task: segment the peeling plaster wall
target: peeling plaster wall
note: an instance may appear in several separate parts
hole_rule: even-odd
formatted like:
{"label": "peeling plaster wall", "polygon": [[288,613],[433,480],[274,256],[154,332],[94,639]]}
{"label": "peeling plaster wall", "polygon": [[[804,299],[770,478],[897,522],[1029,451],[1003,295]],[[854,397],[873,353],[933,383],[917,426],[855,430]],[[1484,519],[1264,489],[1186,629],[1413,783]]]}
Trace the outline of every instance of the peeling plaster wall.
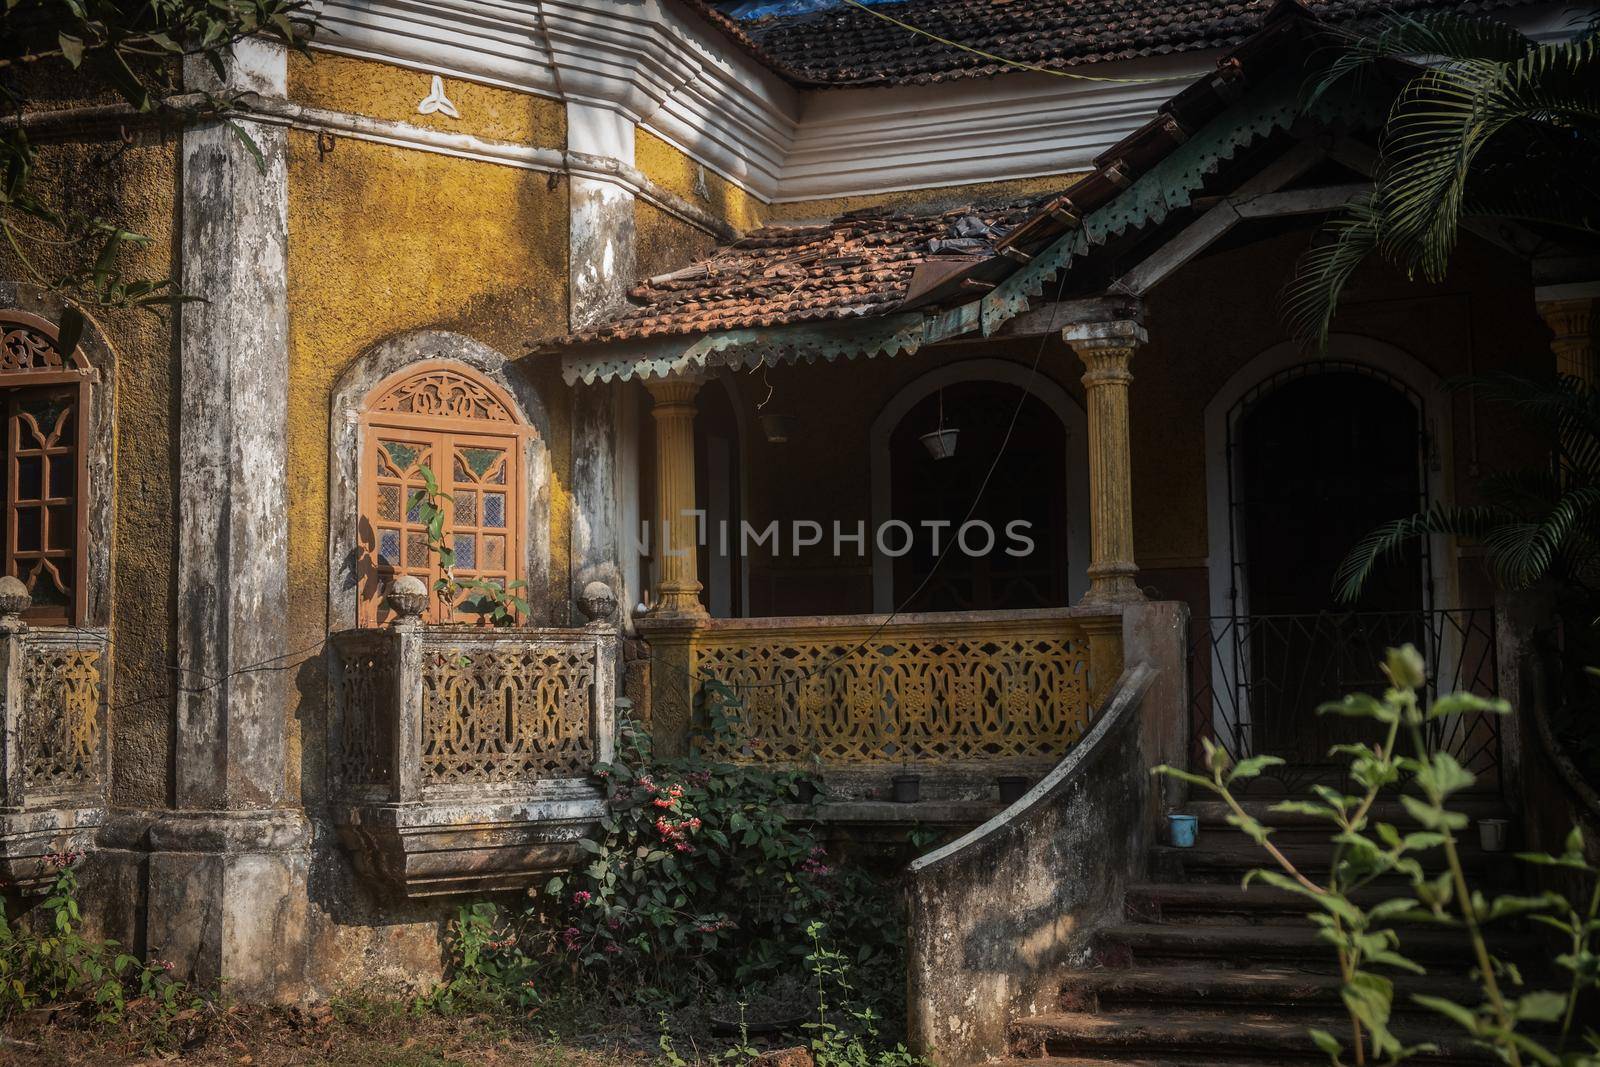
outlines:
{"label": "peeling plaster wall", "polygon": [[[296,671],[291,694],[291,771],[313,815],[324,794],[325,673],[319,645],[327,633],[329,418],[331,388],[352,360],[381,340],[426,327],[463,333],[516,360],[532,338],[563,332],[567,324],[567,184],[546,174],[345,139],[319,154],[316,134],[293,130],[289,144],[289,273],[290,343],[289,483],[291,487],[290,648],[315,650]],[[312,986],[331,989],[363,983],[398,985],[438,969],[442,905],[408,905],[378,900],[358,882],[330,833],[319,824],[312,858]],[[564,623],[568,612],[570,397],[554,361],[521,364],[550,413],[550,609]],[[406,71],[380,72],[381,92],[365,78],[378,65],[321,59],[295,69],[296,86],[323,101],[395,117],[427,92],[428,78]],[[561,144],[560,105],[483,90],[498,107],[492,122],[529,121],[521,133]],[[469,117],[468,92],[452,97]],[[530,111],[512,116],[518,101]]]}
{"label": "peeling plaster wall", "polygon": [[643,201],[635,201],[633,213],[635,232],[634,244],[635,274],[637,281],[679,269],[711,253],[719,243],[715,237]]}
{"label": "peeling plaster wall", "polygon": [[[97,326],[116,356],[117,421],[115,428],[111,629],[112,655],[111,722],[112,802],[118,807],[162,807],[170,798],[169,753],[172,726],[171,669],[175,508],[173,492],[173,389],[176,373],[172,331],[164,322],[144,311],[96,312]],[[125,269],[130,276],[159,278],[175,275],[174,243],[178,140],[150,133],[129,146],[112,140],[40,146],[34,187],[58,199],[58,205],[112,217],[153,239],[147,247],[128,251]],[[68,269],[69,260],[53,245],[29,249],[36,268],[48,278]],[[7,246],[0,249],[0,274],[13,281],[30,277]]]}
{"label": "peeling plaster wall", "polygon": [[770,211],[769,205],[701,165],[672,145],[640,127],[635,135],[635,165],[646,176],[668,190],[702,207],[741,233],[762,225]]}

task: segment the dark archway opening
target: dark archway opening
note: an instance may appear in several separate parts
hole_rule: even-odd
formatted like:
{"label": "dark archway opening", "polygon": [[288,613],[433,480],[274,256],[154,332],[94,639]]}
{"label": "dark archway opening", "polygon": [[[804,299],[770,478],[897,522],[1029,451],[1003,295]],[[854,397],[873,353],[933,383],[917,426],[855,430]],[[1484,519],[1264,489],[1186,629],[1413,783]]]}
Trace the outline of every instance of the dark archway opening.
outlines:
{"label": "dark archway opening", "polygon": [[[1066,428],[1048,405],[1012,384],[977,380],[943,387],[944,425],[960,429],[954,456],[934,460],[920,438],[940,425],[940,394],[924,397],[898,424],[890,437],[891,515],[915,531],[911,551],[894,559],[894,603],[909,611],[977,611],[1053,607],[1067,604]],[[933,531],[938,529],[938,550],[952,543],[964,521],[983,522],[994,532],[994,545],[986,552],[969,553],[956,543],[938,566]],[[1008,529],[1024,530],[1033,547],[1024,552],[1020,539],[1008,536]],[[976,551],[987,539],[975,530],[965,543]],[[983,482],[1003,445],[1006,450],[985,487]],[[1015,412],[1016,421],[1008,443],[1005,438]]]}

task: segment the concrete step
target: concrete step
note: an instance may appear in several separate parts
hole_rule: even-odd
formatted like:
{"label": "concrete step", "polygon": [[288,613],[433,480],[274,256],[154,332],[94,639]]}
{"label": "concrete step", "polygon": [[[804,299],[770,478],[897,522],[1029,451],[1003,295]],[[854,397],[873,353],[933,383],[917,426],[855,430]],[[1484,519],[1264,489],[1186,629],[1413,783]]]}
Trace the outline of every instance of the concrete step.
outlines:
{"label": "concrete step", "polygon": [[[1181,964],[1157,967],[1097,968],[1077,971],[1064,978],[1058,1006],[1064,1011],[1114,1013],[1184,1005],[1191,1008],[1268,1011],[1287,1016],[1340,1011],[1340,979],[1337,973],[1308,971],[1295,965],[1256,965],[1247,970],[1224,970],[1213,965]],[[1448,997],[1462,1003],[1473,1003],[1482,997],[1478,986],[1466,977],[1397,976],[1396,1013],[1429,1014],[1409,999],[1419,993]]]}
{"label": "concrete step", "polygon": [[[1317,1027],[1338,1035],[1348,1032],[1348,1020],[1341,1015],[1306,1016],[1289,1019],[1266,1013],[1228,1013],[1168,1010],[1101,1015],[1081,1012],[1060,1012],[1023,1019],[1012,1026],[1013,1056],[1077,1057],[1081,1062],[1128,1064],[1140,1057],[1155,1057],[1153,1062],[1170,1063],[1172,1054],[1188,1057],[1177,1062],[1214,1063],[1231,1061],[1279,1064],[1327,1062],[1310,1040],[1307,1029]],[[1479,1064],[1496,1062],[1492,1054],[1473,1046],[1457,1031],[1436,1023],[1409,1018],[1397,1020],[1394,1031],[1406,1043],[1433,1042],[1440,1052],[1419,1057],[1416,1062],[1439,1064]]]}
{"label": "concrete step", "polygon": [[[1177,882],[1146,882],[1129,886],[1126,895],[1126,914],[1131,921],[1155,923],[1261,923],[1299,924],[1306,922],[1305,915],[1317,909],[1306,897],[1257,882],[1246,888],[1235,883]],[[1369,907],[1393,897],[1406,895],[1404,885],[1365,886],[1349,895],[1358,906]]]}
{"label": "concrete step", "polygon": [[[1150,861],[1151,881],[1171,882],[1239,883],[1251,869],[1275,867],[1272,857],[1243,835],[1232,831],[1227,835],[1202,835],[1195,847],[1181,848],[1166,845],[1152,846]],[[1506,891],[1522,876],[1521,866],[1505,853],[1484,853],[1475,841],[1459,843],[1458,850],[1465,872],[1483,890]],[[1315,881],[1324,880],[1332,864],[1334,851],[1325,838],[1299,842],[1273,840],[1274,844],[1298,870]],[[1443,850],[1434,849],[1419,855],[1426,870],[1444,870]],[[1387,883],[1402,882],[1397,876],[1385,876]]]}
{"label": "concrete step", "polygon": [[[1121,965],[1144,966],[1201,961],[1226,969],[1249,968],[1268,961],[1290,961],[1307,970],[1326,973],[1338,965],[1334,950],[1310,924],[1278,926],[1128,923],[1106,928],[1099,933],[1100,959]],[[1417,927],[1402,931],[1400,953],[1424,966],[1451,967],[1446,973],[1466,973],[1470,966],[1471,951],[1461,932],[1454,930]],[[1501,933],[1490,937],[1490,948],[1517,959],[1540,948],[1536,938]]]}

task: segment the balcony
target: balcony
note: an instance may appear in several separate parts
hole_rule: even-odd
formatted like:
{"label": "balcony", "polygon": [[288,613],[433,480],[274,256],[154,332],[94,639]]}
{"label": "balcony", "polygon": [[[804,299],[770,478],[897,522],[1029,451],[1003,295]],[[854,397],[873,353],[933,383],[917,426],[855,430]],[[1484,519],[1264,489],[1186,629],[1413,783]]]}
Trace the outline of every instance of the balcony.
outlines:
{"label": "balcony", "polygon": [[0,578],[0,670],[3,674],[4,775],[0,785],[0,876],[9,888],[27,894],[45,889],[53,874],[46,858],[53,854],[86,851],[105,817],[108,770],[106,675],[109,669],[107,635],[100,629],[30,629],[19,617],[29,607],[26,589],[15,578]]}
{"label": "balcony", "polygon": [[[977,824],[997,810],[998,780],[1007,777],[1037,779],[1049,770],[1089,727],[1093,710],[1122,667],[1122,617],[1116,608],[1088,608],[789,618],[668,620],[640,624],[652,646],[652,729],[660,748],[689,724],[688,712],[712,680],[729,688],[737,704],[736,735],[713,754],[734,761],[756,761],[811,770],[822,779],[827,800],[818,808],[821,819],[850,827],[853,837],[871,837],[874,825],[893,838],[907,822],[950,829]],[[916,775],[920,800],[898,804],[888,799],[894,775]]]}
{"label": "balcony", "polygon": [[545,872],[571,867],[579,853],[578,843],[602,812],[602,792],[589,779],[593,763],[611,758],[612,715],[619,643],[616,629],[604,621],[573,629],[421,626],[411,617],[389,628],[340,631],[331,638],[329,746],[333,819],[360,872],[395,892],[412,897],[524,887]]}

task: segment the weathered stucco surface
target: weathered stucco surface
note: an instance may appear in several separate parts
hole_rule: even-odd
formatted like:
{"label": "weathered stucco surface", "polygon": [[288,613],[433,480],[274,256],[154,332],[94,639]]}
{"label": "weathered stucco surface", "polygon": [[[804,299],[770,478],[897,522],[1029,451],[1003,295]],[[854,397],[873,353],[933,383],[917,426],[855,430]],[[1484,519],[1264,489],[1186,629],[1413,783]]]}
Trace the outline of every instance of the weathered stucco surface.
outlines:
{"label": "weathered stucco surface", "polygon": [[908,934],[908,1033],[914,1048],[942,1067],[963,1067],[1003,1053],[1009,1019],[1048,1003],[1063,969],[1090,961],[1095,929],[1122,914],[1124,886],[1141,870],[1147,843],[1145,813],[1150,791],[1147,756],[1141,742],[1140,715],[1150,712],[1143,699],[1156,671],[1140,663],[1123,674],[1095,725],[1059,765],[1015,805],[961,839],[912,863],[910,874],[911,919]]}
{"label": "weathered stucco surface", "polygon": [[956,207],[977,200],[990,200],[1063,192],[1072,186],[1082,175],[1052,175],[1039,177],[833,198],[773,203],[768,209],[767,217],[770,222],[827,220],[845,212],[877,207],[900,209]]}
{"label": "weathered stucco surface", "polygon": [[642,200],[636,200],[633,210],[635,233],[635,275],[640,280],[676,270],[710,254],[719,243],[715,237]]}
{"label": "weathered stucco surface", "polygon": [[432,74],[375,61],[316,52],[311,57],[295,55],[289,59],[289,98],[303,105],[410,124],[419,127],[532,146],[562,148],[566,139],[566,112],[560,101],[453,78],[444,78],[445,95],[458,108],[459,119],[440,111],[420,114],[417,106],[430,93]]}
{"label": "weathered stucco surface", "polygon": [[[384,339],[422,328],[453,330],[516,360],[531,339],[566,329],[567,187],[551,175],[340,138],[320,153],[316,134],[293,131],[289,143],[289,294],[290,318],[289,477],[291,487],[289,645],[301,652],[290,695],[292,776],[309,807],[318,808],[324,795],[325,674],[321,649],[328,625],[329,413],[332,387],[354,358]],[[331,988],[372,980],[397,982],[438,969],[439,907],[387,906],[357,882],[330,832],[317,828],[313,851],[311,937],[322,948],[311,957],[311,984]],[[548,410],[550,603],[564,612],[568,593],[569,403],[554,361],[522,367]],[[414,86],[399,80],[407,99]]]}
{"label": "weathered stucco surface", "polygon": [[[118,411],[115,431],[113,535],[112,554],[112,801],[119,806],[160,806],[168,801],[172,703],[171,651],[173,618],[172,575],[175,518],[171,410],[175,365],[173,334],[167,322],[146,311],[99,311],[94,316],[100,333],[115,354]],[[39,146],[35,187],[83,211],[113,217],[153,240],[124,254],[128,276],[160,278],[172,275],[178,145],[176,139],[152,133],[138,136],[131,145],[112,140]],[[51,278],[70,268],[69,253],[55,246],[37,245],[29,253],[40,275]],[[13,281],[31,278],[9,247],[0,246],[0,272]]]}
{"label": "weathered stucco surface", "polygon": [[641,128],[635,134],[635,165],[646,176],[668,190],[702,207],[741,232],[757,228],[769,214],[769,206],[743,189],[700,164],[668,142]]}

